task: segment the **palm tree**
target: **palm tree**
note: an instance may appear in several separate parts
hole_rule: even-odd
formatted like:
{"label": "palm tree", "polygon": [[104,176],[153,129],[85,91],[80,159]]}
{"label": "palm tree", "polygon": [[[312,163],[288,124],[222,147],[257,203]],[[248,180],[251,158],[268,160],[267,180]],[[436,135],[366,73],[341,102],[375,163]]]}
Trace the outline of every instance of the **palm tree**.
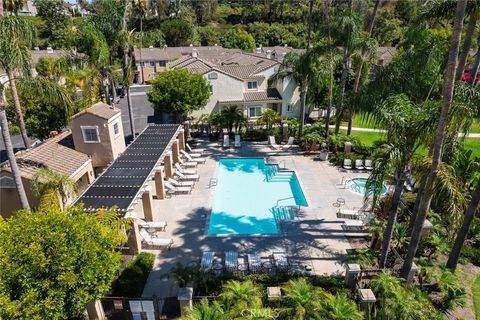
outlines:
{"label": "palm tree", "polygon": [[7,153],[8,158],[14,181],[22,208],[26,210],[30,210],[28,199],[26,195],[21,176],[20,170],[19,170],[10,136],[8,120],[7,119],[5,109],[6,105],[5,90],[3,84],[0,84],[0,125],[3,139]]}
{"label": "palm tree", "polygon": [[17,16],[2,16],[0,19],[0,65],[6,72],[8,77],[16,114],[25,148],[29,149],[28,137],[16,85],[15,73],[23,73],[24,76],[30,74],[30,68],[31,56],[30,51],[35,35],[35,30],[32,24],[26,20],[18,18]]}
{"label": "palm tree", "polygon": [[229,134],[232,134],[233,130],[234,127],[237,122],[238,124],[240,120],[243,119],[243,114],[239,107],[235,105],[229,105],[231,106],[224,107],[221,111],[220,116],[221,114],[221,119],[224,125],[228,130]]}
{"label": "palm tree", "polygon": [[[60,196],[61,204],[60,209],[64,210],[68,200],[73,197],[78,189],[76,184],[69,176],[59,173],[48,168],[42,168],[37,170],[33,176],[31,182],[31,188],[34,193],[40,200],[40,206],[47,203],[53,203],[58,205],[58,196]],[[53,197],[54,201],[50,201]]]}
{"label": "palm tree", "polygon": [[443,99],[443,103],[433,145],[432,166],[423,186],[423,192],[418,194],[417,197],[421,197],[418,207],[418,212],[414,214],[416,218],[409,247],[401,272],[401,276],[406,279],[410,271],[420,240],[422,230],[426,216],[433,194],[433,186],[442,157],[443,150],[443,146],[453,95],[456,67],[460,41],[467,0],[462,0],[457,2],[456,12],[452,38],[450,44],[446,73],[442,91]]}
{"label": "palm tree", "polygon": [[[18,10],[20,10],[23,6],[23,4],[27,1],[23,0],[2,0],[5,2],[3,3],[0,2],[2,5],[1,7],[0,5],[1,10],[3,10],[3,6],[5,7],[6,11],[13,15],[17,15]],[[0,12],[0,16],[2,16],[4,12]]]}
{"label": "palm tree", "polygon": [[220,304],[216,301],[209,303],[208,299],[203,298],[200,302],[195,304],[192,309],[187,310],[186,316],[179,318],[182,320],[218,320],[227,319],[227,318]]}
{"label": "palm tree", "polygon": [[285,294],[287,301],[287,306],[290,310],[292,318],[300,320],[305,319],[320,319],[321,301],[323,298],[321,292],[315,288],[303,278],[289,280],[284,288]]}
{"label": "palm tree", "polygon": [[479,72],[480,68],[480,32],[477,41],[477,51],[475,60],[471,71],[471,75],[472,75],[469,80],[468,83],[473,86],[475,84],[476,78],[476,74]]}
{"label": "palm tree", "polygon": [[448,268],[453,272],[455,271],[461,251],[474,217],[477,211],[480,200],[480,183],[478,183],[476,188],[472,195],[470,203],[465,213],[463,223],[461,227],[456,236],[454,244],[449,256],[446,266]]}
{"label": "palm tree", "polygon": [[405,181],[410,170],[414,153],[425,139],[429,132],[435,122],[435,117],[434,106],[427,104],[422,108],[415,106],[404,94],[388,97],[381,106],[377,107],[374,116],[377,122],[388,128],[387,137],[387,142],[378,149],[374,157],[376,164],[367,182],[365,198],[373,197],[373,205],[377,203],[378,196],[382,193],[383,183],[387,176],[393,173],[396,178],[395,188],[393,192],[391,203],[389,207],[387,224],[383,238],[382,253],[379,263],[380,267],[384,269],[390,249],[390,248]]}
{"label": "palm tree", "polygon": [[334,295],[330,294],[326,294],[325,299],[321,302],[324,309],[322,312],[324,319],[339,320],[361,320],[364,318],[362,312],[359,311],[357,305],[345,294],[340,294]]}
{"label": "palm tree", "polygon": [[291,52],[286,55],[279,67],[278,71],[271,79],[272,82],[289,78],[293,79],[299,86],[301,104],[300,108],[299,121],[300,123],[298,135],[298,139],[301,139],[303,131],[305,119],[305,114],[306,96],[308,88],[308,82],[315,74],[314,68],[311,68],[315,62],[315,58],[316,54],[311,50],[302,54]]}
{"label": "palm tree", "polygon": [[278,124],[281,122],[281,117],[279,113],[271,109],[267,109],[262,113],[260,118],[259,119],[260,123],[265,125],[268,131],[272,130],[273,125]]}
{"label": "palm tree", "polygon": [[240,315],[241,311],[246,309],[257,308],[262,307],[261,296],[261,292],[259,287],[257,286],[250,280],[240,281],[232,280],[225,283],[222,287],[222,291],[220,295],[221,300],[226,310],[231,316]]}
{"label": "palm tree", "polygon": [[469,19],[466,30],[465,37],[460,55],[459,54],[458,62],[455,79],[460,80],[463,74],[464,69],[470,52],[472,41],[473,35],[474,35],[479,14],[480,2],[476,0],[470,1],[469,12]]}

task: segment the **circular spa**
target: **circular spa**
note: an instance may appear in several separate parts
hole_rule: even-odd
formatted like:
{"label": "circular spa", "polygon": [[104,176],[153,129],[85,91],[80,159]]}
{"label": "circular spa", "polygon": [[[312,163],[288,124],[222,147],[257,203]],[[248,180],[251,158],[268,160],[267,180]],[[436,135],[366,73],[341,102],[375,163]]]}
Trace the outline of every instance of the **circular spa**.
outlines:
{"label": "circular spa", "polygon": [[[346,189],[348,189],[354,192],[359,194],[364,195],[366,190],[366,183],[368,179],[366,178],[352,178],[346,180],[345,185]],[[387,192],[387,188],[384,184],[382,187],[381,195],[385,194]]]}

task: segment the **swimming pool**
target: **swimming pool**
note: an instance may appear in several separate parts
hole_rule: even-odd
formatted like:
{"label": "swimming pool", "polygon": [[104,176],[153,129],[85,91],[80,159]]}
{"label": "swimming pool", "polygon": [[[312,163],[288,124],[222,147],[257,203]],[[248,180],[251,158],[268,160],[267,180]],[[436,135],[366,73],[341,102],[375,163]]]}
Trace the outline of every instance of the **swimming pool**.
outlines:
{"label": "swimming pool", "polygon": [[265,164],[264,158],[224,158],[219,160],[219,166],[217,174],[217,181],[215,198],[209,221],[208,233],[212,235],[227,234],[278,234],[278,229],[276,220],[280,218],[293,218],[288,215],[290,206],[308,206],[306,198],[294,171],[279,170],[277,165]]}
{"label": "swimming pool", "polygon": [[[359,194],[364,195],[366,190],[366,183],[368,179],[366,178],[351,178],[353,179],[348,179],[345,183],[346,188]],[[383,185],[381,194],[384,195],[387,191],[387,189],[385,185]]]}

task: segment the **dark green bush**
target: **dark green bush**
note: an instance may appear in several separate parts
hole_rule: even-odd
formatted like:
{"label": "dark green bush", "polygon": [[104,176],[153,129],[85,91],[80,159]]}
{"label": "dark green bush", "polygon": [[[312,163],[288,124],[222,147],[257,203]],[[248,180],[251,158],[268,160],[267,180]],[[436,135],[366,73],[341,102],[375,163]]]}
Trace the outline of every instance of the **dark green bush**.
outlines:
{"label": "dark green bush", "polygon": [[153,254],[142,252],[133,260],[129,263],[117,279],[113,285],[113,290],[112,294],[115,296],[136,297],[141,297],[145,283],[152,268],[153,268],[155,256]]}
{"label": "dark green bush", "polygon": [[242,138],[245,140],[260,141],[266,141],[268,140],[268,136],[272,135],[275,136],[276,141],[277,143],[281,142],[282,138],[280,132],[280,128],[276,127],[269,130],[267,129],[255,129],[247,130],[243,136]]}

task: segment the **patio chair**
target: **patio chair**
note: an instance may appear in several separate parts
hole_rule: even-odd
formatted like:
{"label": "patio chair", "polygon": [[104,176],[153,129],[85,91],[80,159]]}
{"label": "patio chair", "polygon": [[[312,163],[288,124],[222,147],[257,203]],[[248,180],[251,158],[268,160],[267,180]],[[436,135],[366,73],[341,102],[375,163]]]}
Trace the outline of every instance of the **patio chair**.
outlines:
{"label": "patio chair", "polygon": [[342,209],[344,208],[338,210],[337,212],[337,216],[338,218],[351,219],[357,220],[362,218],[366,216],[366,212],[361,209],[356,210],[348,209]]}
{"label": "patio chair", "polygon": [[230,144],[229,135],[224,135],[223,138],[223,147],[225,148],[229,148],[230,146]]}
{"label": "patio chair", "polygon": [[190,169],[184,169],[178,164],[180,163],[175,163],[175,169],[184,174],[195,174],[197,173],[196,170]]}
{"label": "patio chair", "polygon": [[250,272],[253,273],[257,273],[261,271],[261,260],[257,253],[247,254],[248,259],[248,263]]}
{"label": "patio chair", "polygon": [[374,169],[373,168],[372,160],[365,160],[365,169],[370,171],[370,170]]}
{"label": "patio chair", "polygon": [[187,143],[186,142],[186,147],[190,153],[194,153],[201,154],[206,150],[202,148],[191,148],[191,146]]}
{"label": "patio chair", "polygon": [[169,250],[173,244],[173,240],[168,238],[153,238],[147,231],[147,230],[143,228],[139,230],[140,236],[141,236],[143,240],[142,240],[146,245],[158,247],[165,247]]}
{"label": "patio chair", "polygon": [[289,271],[288,270],[289,265],[286,253],[280,252],[275,252],[272,254],[274,261],[275,265],[277,269],[277,270],[285,272],[285,271]]}
{"label": "patio chair", "polygon": [[178,161],[179,163],[186,168],[196,168],[198,164],[198,162],[192,161],[183,161],[179,156]]}
{"label": "patio chair", "polygon": [[344,159],[343,166],[344,169],[351,170],[352,168],[352,160],[350,159]]}
{"label": "patio chair", "polygon": [[229,251],[225,253],[225,267],[227,271],[233,273],[237,270],[238,264],[238,252],[236,251]]}
{"label": "patio chair", "polygon": [[281,148],[286,150],[292,147],[294,142],[294,137],[289,137],[289,138],[286,144],[282,146],[283,147]]}
{"label": "patio chair", "polygon": [[[184,150],[180,150],[181,153],[186,157],[188,161],[192,162],[201,163],[205,163],[206,160],[207,159],[198,157],[194,158]],[[196,154],[199,156],[201,155]]]}
{"label": "patio chair", "polygon": [[274,149],[278,150],[281,147],[276,143],[275,138],[274,136],[269,136],[268,139],[269,145]]}
{"label": "patio chair", "polygon": [[373,214],[369,214],[360,220],[345,220],[342,226],[344,230],[349,231],[364,231],[366,226],[370,221],[373,217]]}
{"label": "patio chair", "polygon": [[355,161],[355,169],[360,170],[364,170],[365,168],[363,164],[363,160],[359,159],[358,159],[356,160]]}
{"label": "patio chair", "polygon": [[213,263],[214,258],[215,256],[215,252],[207,251],[208,252],[203,252],[201,260],[200,268],[204,271],[208,271],[211,270]]}
{"label": "patio chair", "polygon": [[165,182],[165,186],[167,189],[167,193],[180,194],[187,194],[191,193],[192,187],[176,187],[167,181]]}
{"label": "patio chair", "polygon": [[239,134],[236,134],[235,136],[234,147],[236,148],[240,148],[241,146],[241,138]]}
{"label": "patio chair", "polygon": [[174,175],[178,177],[180,181],[198,181],[199,179],[199,175],[195,174],[184,174],[181,172],[177,170],[175,170],[174,173]]}
{"label": "patio chair", "polygon": [[165,221],[154,221],[148,222],[142,219],[137,219],[137,222],[139,226],[145,229],[157,229],[161,231],[165,231],[166,230],[167,222]]}
{"label": "patio chair", "polygon": [[189,187],[193,188],[194,184],[195,186],[195,181],[178,181],[172,178],[169,178],[168,181],[170,183],[174,186],[177,187]]}

